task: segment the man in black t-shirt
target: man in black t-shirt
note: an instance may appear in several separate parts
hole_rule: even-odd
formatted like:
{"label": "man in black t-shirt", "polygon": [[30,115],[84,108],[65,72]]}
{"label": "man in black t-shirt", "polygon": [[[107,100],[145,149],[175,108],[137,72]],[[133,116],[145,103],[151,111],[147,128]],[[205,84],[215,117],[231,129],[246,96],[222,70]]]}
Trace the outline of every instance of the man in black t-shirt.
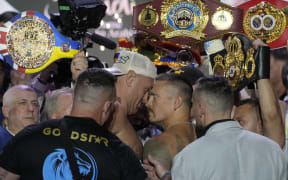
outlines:
{"label": "man in black t-shirt", "polygon": [[31,180],[36,179],[53,180],[66,179],[117,180],[136,180],[144,180],[146,175],[141,165],[134,152],[128,146],[124,144],[115,136],[102,127],[104,123],[114,111],[114,103],[116,99],[115,92],[115,79],[113,75],[104,70],[96,69],[89,69],[82,73],[78,78],[74,92],[74,100],[71,114],[71,118],[67,116],[62,119],[47,121],[40,124],[27,127],[13,138],[4,149],[3,153],[0,156],[0,179],[27,179]]}

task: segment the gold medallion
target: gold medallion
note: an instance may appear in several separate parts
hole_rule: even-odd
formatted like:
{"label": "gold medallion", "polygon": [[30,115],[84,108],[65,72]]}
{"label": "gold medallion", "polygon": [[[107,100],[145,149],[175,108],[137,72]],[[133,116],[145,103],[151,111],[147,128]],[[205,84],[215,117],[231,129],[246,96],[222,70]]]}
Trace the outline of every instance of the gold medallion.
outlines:
{"label": "gold medallion", "polygon": [[160,34],[166,38],[178,37],[176,36],[185,37],[191,37],[198,40],[204,39],[205,35],[202,31],[206,28],[209,18],[209,10],[207,7],[207,5],[200,0],[185,0],[187,1],[179,0],[164,0],[161,6],[161,22],[165,30]]}
{"label": "gold medallion", "polygon": [[19,66],[30,69],[39,67],[46,63],[51,55],[54,49],[55,38],[52,30],[48,23],[44,20],[36,16],[25,16],[20,20],[16,21],[11,27],[7,35],[7,48],[8,52],[11,56],[13,61]]}
{"label": "gold medallion", "polygon": [[253,76],[255,72],[256,66],[254,58],[254,49],[252,48],[250,48],[247,53],[247,56],[244,68],[245,70],[245,76],[248,80],[249,79]]}
{"label": "gold medallion", "polygon": [[257,5],[250,8],[249,9],[245,15],[243,23],[244,30],[247,35],[253,40],[258,39],[264,40],[268,43],[270,43],[278,39],[283,33],[287,25],[287,21],[286,16],[283,11],[271,5],[270,3],[266,2],[262,2],[258,4]]}
{"label": "gold medallion", "polygon": [[213,70],[212,68],[213,74],[217,75],[224,76],[224,70],[225,68],[223,64],[223,60],[224,58],[219,54],[217,54],[213,59],[215,64],[214,65]]}
{"label": "gold medallion", "polygon": [[224,77],[228,79],[229,79],[230,82],[233,88],[233,89],[237,89],[238,83],[239,85],[240,80],[242,80],[244,76],[244,71],[243,73],[242,68],[244,60],[244,56],[240,39],[235,36],[232,39],[230,36],[226,42],[226,47],[225,47],[227,52],[225,64],[225,68]]}
{"label": "gold medallion", "polygon": [[143,8],[138,17],[138,19],[139,23],[144,26],[144,27],[148,29],[154,26],[158,23],[159,17],[157,12],[155,8],[154,9],[151,5],[147,5],[144,9]]}
{"label": "gold medallion", "polygon": [[226,8],[220,7],[218,7],[214,13],[211,18],[212,25],[214,26],[216,30],[226,30],[230,29],[234,21],[234,19],[231,10]]}

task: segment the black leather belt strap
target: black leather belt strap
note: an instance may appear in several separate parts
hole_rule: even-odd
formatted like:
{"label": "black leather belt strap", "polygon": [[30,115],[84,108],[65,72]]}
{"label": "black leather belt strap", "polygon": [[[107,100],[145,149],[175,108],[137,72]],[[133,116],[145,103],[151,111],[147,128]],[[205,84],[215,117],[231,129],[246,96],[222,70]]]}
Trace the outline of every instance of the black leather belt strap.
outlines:
{"label": "black leather belt strap", "polygon": [[78,166],[76,162],[76,161],[73,148],[70,141],[69,134],[66,122],[65,123],[65,119],[63,119],[60,123],[61,136],[64,146],[67,157],[70,167],[71,172],[74,180],[78,180],[81,179],[81,178]]}

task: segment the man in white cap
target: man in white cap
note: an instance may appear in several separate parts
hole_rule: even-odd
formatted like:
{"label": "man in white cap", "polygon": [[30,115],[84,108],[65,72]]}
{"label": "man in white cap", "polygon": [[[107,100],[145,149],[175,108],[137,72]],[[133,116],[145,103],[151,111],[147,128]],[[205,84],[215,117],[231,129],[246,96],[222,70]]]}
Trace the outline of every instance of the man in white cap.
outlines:
{"label": "man in white cap", "polygon": [[116,90],[116,94],[119,99],[119,105],[115,112],[112,120],[109,125],[109,130],[117,136],[122,141],[132,148],[141,160],[142,157],[142,146],[141,142],[136,133],[134,129],[128,120],[127,115],[135,114],[142,103],[142,99],[145,94],[148,90],[152,88],[154,80],[157,74],[157,70],[153,62],[149,58],[145,56],[135,52],[126,51],[122,51],[117,54],[117,60],[111,68],[107,68],[108,71],[117,76]]}

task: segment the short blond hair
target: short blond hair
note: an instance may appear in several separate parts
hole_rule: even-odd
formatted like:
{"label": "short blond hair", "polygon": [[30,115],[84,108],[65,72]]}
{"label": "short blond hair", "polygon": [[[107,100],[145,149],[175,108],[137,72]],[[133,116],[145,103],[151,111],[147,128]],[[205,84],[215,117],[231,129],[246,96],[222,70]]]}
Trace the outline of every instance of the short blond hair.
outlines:
{"label": "short blond hair", "polygon": [[40,121],[45,121],[49,119],[51,119],[51,115],[58,109],[57,103],[58,97],[64,94],[73,94],[73,89],[67,87],[63,87],[65,88],[58,89],[46,94],[45,104],[42,112],[41,113]]}

